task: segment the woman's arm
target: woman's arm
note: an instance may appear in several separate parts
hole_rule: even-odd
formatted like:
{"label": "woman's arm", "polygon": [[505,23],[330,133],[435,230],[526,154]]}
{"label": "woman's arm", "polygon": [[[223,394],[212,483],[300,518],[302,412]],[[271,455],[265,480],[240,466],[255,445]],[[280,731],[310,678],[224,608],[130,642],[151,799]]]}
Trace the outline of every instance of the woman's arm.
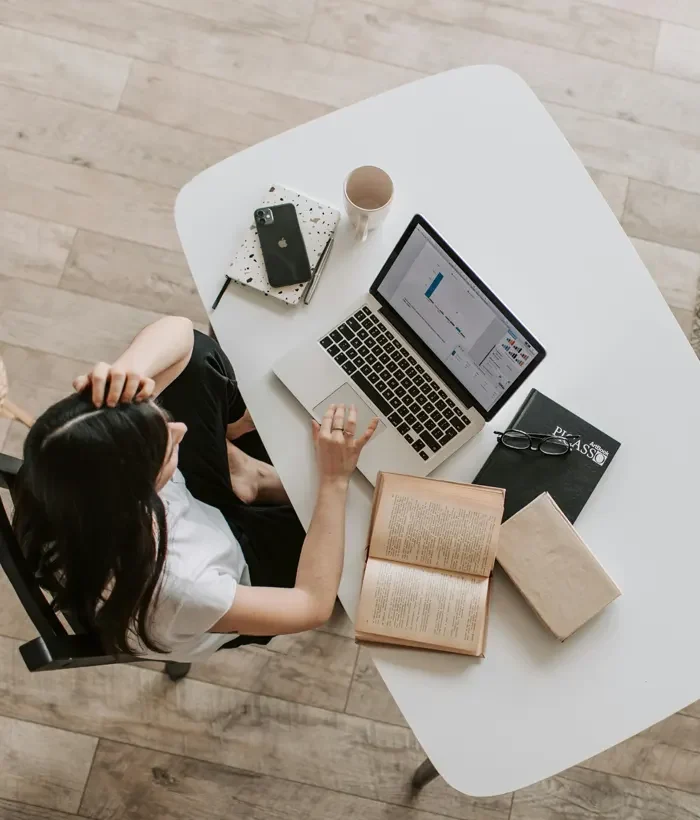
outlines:
{"label": "woman's arm", "polygon": [[79,392],[91,383],[93,403],[99,408],[103,404],[113,407],[119,402],[140,401],[159,394],[184,370],[190,358],[194,342],[193,324],[189,319],[182,317],[165,317],[149,325],[138,334],[129,346],[112,365],[102,362],[97,363],[92,371],[75,379],[73,386]]}
{"label": "woman's arm", "polygon": [[333,609],[343,567],[346,501],[349,478],[355,468],[359,454],[376,429],[378,420],[374,419],[362,436],[355,440],[357,411],[351,406],[346,421],[344,405],[330,406],[320,426],[313,422],[320,478],[317,501],[308,533],[303,545],[294,588],[290,589],[238,585],[232,607],[213,628],[211,632],[236,632],[249,635],[266,635],[298,632],[316,627],[328,620]]}

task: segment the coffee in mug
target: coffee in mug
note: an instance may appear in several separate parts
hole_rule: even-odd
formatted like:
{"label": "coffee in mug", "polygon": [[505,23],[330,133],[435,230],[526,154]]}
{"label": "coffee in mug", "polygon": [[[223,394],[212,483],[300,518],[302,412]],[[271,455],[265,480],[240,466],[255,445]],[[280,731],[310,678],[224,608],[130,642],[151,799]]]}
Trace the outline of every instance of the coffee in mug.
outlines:
{"label": "coffee in mug", "polygon": [[344,184],[345,207],[351,222],[355,228],[356,238],[360,241],[365,241],[369,232],[379,226],[385,219],[393,199],[394,189],[393,183],[389,175],[381,169],[375,166],[362,166],[353,170],[347,177]]}

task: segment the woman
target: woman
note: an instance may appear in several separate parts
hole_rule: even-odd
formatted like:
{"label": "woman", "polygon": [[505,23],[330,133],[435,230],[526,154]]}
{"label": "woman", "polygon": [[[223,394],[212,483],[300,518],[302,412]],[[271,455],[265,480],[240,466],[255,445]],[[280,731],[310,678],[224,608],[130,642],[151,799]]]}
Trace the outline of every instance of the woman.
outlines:
{"label": "woman", "polygon": [[42,584],[54,595],[55,608],[75,614],[85,626],[101,635],[107,650],[187,662],[204,659],[225,645],[267,641],[276,634],[306,630],[322,624],[332,612],[343,563],[347,484],[362,449],[376,429],[376,419],[357,439],[355,408],[330,406],[320,426],[312,421],[319,474],[318,497],[308,533],[304,532],[271,465],[238,390],[231,365],[215,341],[194,330],[188,319],[167,317],[145,328],[112,366],[102,362],[74,382],[76,393],[52,406],[36,421],[26,440],[13,524],[31,566]]}

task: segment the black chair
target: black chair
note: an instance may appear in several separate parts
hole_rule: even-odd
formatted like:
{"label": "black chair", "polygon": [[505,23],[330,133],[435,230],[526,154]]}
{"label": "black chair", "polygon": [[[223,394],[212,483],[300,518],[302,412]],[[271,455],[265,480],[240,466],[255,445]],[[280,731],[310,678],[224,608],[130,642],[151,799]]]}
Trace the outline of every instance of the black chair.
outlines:
{"label": "black chair", "polygon": [[[7,512],[0,498],[0,563],[21,603],[38,632],[40,636],[20,646],[20,652],[29,671],[43,671],[123,663],[134,663],[140,660],[130,655],[120,655],[106,654],[98,636],[83,628],[70,613],[62,613],[72,632],[68,631],[52,608],[43,591],[30,571],[10,523]],[[0,486],[9,490],[11,496],[22,461],[0,453]],[[165,670],[171,680],[176,681],[186,676],[191,665],[183,663],[165,662]]]}

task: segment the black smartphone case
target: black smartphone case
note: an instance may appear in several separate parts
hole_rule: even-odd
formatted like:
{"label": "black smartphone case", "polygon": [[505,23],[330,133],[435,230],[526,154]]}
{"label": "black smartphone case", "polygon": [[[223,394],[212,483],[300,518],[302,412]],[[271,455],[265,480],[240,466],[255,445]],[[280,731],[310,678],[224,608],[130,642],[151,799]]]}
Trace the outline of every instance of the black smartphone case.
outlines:
{"label": "black smartphone case", "polygon": [[269,207],[274,217],[272,224],[266,225],[255,219],[259,239],[268,279],[272,287],[280,287],[307,282],[311,277],[310,265],[304,240],[300,229],[295,207],[291,202]]}

